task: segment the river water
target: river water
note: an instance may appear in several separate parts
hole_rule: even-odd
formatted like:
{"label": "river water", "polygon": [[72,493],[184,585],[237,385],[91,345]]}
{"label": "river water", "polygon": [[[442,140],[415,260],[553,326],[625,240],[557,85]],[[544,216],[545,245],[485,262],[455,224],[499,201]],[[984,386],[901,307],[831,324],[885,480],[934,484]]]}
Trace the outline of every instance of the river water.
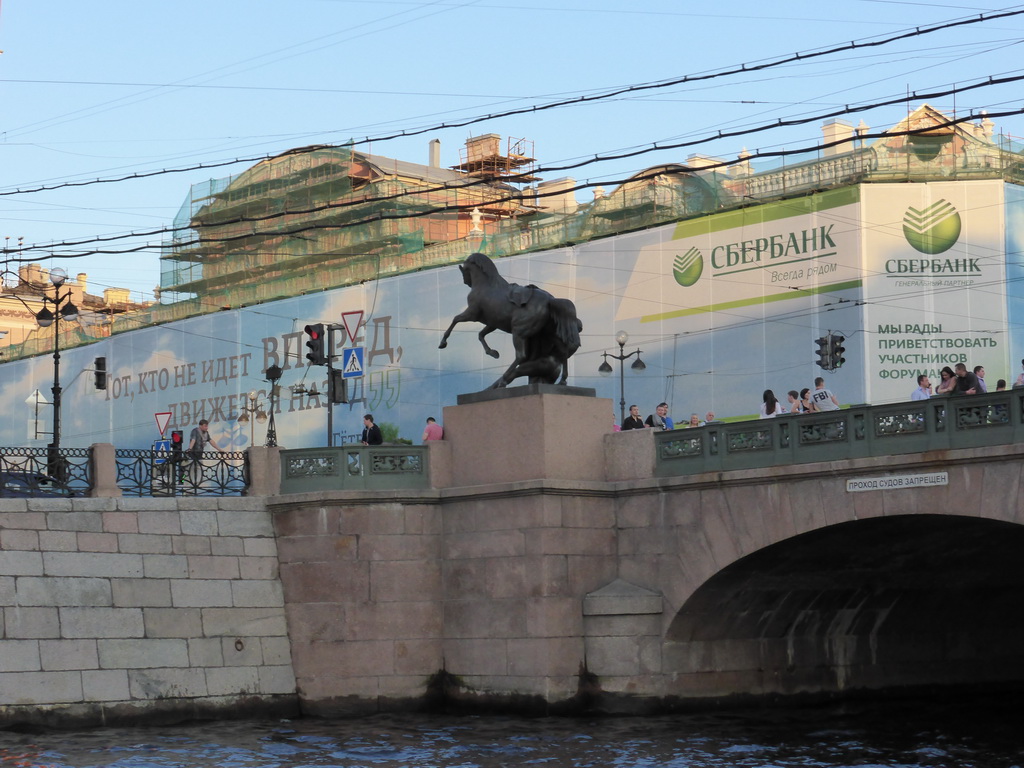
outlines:
{"label": "river water", "polygon": [[122,768],[358,768],[498,768],[506,766],[547,766],[573,768],[949,768],[1024,768],[1024,712],[1018,699],[997,702],[850,704],[809,709],[779,709],[647,717],[575,719],[457,716],[383,715],[348,720],[302,720],[205,722],[158,728],[95,729],[82,732],[0,733],[0,768],[115,766]]}

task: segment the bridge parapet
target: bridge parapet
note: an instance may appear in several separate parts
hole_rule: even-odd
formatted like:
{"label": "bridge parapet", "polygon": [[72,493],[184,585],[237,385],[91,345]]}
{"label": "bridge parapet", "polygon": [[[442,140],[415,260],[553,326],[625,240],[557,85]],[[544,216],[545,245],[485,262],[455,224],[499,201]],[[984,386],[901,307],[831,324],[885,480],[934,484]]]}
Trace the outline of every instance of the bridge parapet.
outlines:
{"label": "bridge parapet", "polygon": [[921,401],[872,406],[856,406],[832,412],[792,415],[746,422],[715,424],[654,434],[656,457],[654,475],[663,477],[847,459],[960,449],[1024,442],[1024,393],[1023,389],[970,396],[942,397]]}
{"label": "bridge parapet", "polygon": [[281,478],[280,493],[285,494],[322,491],[361,490],[425,489],[430,487],[429,450],[424,446],[391,445],[368,446],[354,445],[299,449],[281,451]]}

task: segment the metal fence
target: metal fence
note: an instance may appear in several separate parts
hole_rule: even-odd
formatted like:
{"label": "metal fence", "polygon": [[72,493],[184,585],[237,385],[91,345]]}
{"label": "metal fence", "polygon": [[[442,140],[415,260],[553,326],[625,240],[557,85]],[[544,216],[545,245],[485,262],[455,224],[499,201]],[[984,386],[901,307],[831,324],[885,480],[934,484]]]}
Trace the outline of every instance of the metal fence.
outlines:
{"label": "metal fence", "polygon": [[971,396],[936,397],[929,400],[876,406],[858,406],[831,412],[781,416],[772,419],[716,424],[659,433],[655,437],[657,453],[655,475],[663,477],[752,468],[987,446],[1024,442],[1024,389]]}
{"label": "metal fence", "polygon": [[34,448],[0,447],[0,497],[14,497],[38,495],[49,496],[85,496],[92,486],[91,454],[88,448]]}
{"label": "metal fence", "polygon": [[117,485],[124,496],[241,496],[248,484],[247,453],[204,453],[201,459],[193,459],[186,456],[150,449],[117,449],[115,453],[117,472]]}

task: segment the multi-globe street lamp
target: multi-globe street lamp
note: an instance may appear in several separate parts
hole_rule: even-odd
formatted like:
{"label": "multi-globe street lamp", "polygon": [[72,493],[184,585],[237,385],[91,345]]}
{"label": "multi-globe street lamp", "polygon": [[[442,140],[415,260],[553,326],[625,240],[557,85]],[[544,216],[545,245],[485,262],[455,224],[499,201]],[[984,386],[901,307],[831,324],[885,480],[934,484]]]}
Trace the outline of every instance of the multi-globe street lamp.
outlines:
{"label": "multi-globe street lamp", "polygon": [[619,361],[620,385],[620,424],[625,420],[624,370],[624,361],[636,355],[636,359],[630,367],[635,373],[639,373],[647,368],[640,357],[641,351],[638,347],[634,352],[624,354],[624,348],[629,339],[628,334],[624,331],[620,331],[615,335],[615,340],[619,346],[619,355],[603,352],[604,360],[597,370],[601,376],[610,376],[613,372],[613,367],[608,363],[608,358]]}
{"label": "multi-globe street lamp", "polygon": [[[67,271],[58,267],[50,270],[49,277],[54,289],[54,298],[43,294],[43,307],[36,315],[37,324],[42,328],[54,327],[54,350],[53,354],[54,370],[52,391],[53,397],[53,418],[52,441],[48,447],[48,473],[62,482],[66,480],[64,463],[60,457],[61,423],[61,401],[62,389],[60,383],[60,321],[72,322],[77,319],[79,309],[70,301],[72,293],[70,288],[61,296],[61,290],[67,279]],[[46,306],[51,303],[55,306],[52,312]]]}
{"label": "multi-globe street lamp", "polygon": [[254,390],[247,393],[246,400],[239,408],[240,414],[237,418],[237,423],[241,425],[250,424],[250,446],[254,445],[254,434],[255,422],[263,423],[267,421],[268,417],[260,401],[260,393]]}
{"label": "multi-globe street lamp", "polygon": [[236,421],[241,425],[250,424],[250,445],[255,445],[254,436],[254,425],[253,421],[263,423],[269,421],[267,429],[265,447],[277,447],[277,440],[275,418],[277,391],[277,382],[281,378],[283,371],[279,365],[271,365],[266,370],[266,379],[269,384],[269,417],[263,407],[263,403],[259,402],[261,393],[254,390],[249,392],[240,408],[240,414]]}

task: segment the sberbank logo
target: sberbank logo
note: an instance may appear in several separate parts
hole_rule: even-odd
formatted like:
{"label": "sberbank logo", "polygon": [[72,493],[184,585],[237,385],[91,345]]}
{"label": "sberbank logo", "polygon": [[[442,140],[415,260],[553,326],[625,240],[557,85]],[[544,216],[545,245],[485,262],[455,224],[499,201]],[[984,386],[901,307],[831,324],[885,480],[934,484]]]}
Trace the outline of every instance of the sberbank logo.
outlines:
{"label": "sberbank logo", "polygon": [[919,210],[912,207],[908,208],[903,221],[903,232],[910,245],[921,253],[933,255],[946,251],[955,244],[960,234],[962,225],[960,215],[952,204],[945,200],[941,200],[923,209]]}
{"label": "sberbank logo", "polygon": [[677,254],[674,261],[673,277],[679,285],[685,287],[693,286],[701,276],[704,264],[703,255],[696,247],[692,247],[684,254]]}

